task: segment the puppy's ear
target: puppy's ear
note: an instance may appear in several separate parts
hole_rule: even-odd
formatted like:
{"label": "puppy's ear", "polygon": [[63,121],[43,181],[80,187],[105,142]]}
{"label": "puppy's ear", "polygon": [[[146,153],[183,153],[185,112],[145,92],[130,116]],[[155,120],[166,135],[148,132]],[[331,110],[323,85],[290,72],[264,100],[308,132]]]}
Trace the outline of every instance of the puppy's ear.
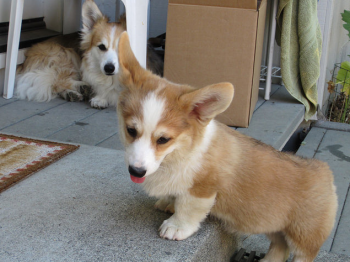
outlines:
{"label": "puppy's ear", "polygon": [[151,77],[152,75],[151,71],[146,70],[140,65],[135,56],[131,48],[127,32],[123,32],[119,39],[118,48],[119,70],[119,80],[122,86],[129,88],[133,86],[141,86],[143,81],[145,81],[147,77]]}
{"label": "puppy's ear", "polygon": [[219,114],[225,111],[230,105],[234,95],[234,89],[232,83],[220,83],[218,84],[210,85],[200,89],[185,94],[180,97],[180,102],[184,106],[184,110],[188,113],[190,117],[194,118],[201,122],[205,123],[209,121]]}
{"label": "puppy's ear", "polygon": [[101,12],[98,7],[93,0],[86,0],[82,8],[82,15],[83,29],[83,33],[87,33],[92,30],[93,27],[98,20],[102,19],[106,19],[106,18]]}

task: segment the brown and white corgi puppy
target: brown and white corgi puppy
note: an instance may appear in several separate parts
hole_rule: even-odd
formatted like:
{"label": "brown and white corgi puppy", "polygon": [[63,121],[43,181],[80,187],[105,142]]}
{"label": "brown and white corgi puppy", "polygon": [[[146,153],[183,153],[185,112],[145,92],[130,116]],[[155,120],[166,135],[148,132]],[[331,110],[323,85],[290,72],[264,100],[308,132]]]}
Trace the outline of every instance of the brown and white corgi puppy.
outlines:
{"label": "brown and white corgi puppy", "polygon": [[233,86],[229,83],[220,83],[197,89],[184,85],[175,84],[151,73],[140,66],[131,50],[127,33],[123,33],[120,38],[118,51],[119,65],[119,78],[122,88],[119,98],[118,109],[120,132],[125,148],[126,164],[133,182],[140,183],[148,194],[159,198],[155,205],[160,210],[175,212],[160,227],[160,237],[176,241],[186,239],[198,230],[202,221],[210,214],[220,219],[229,231],[253,234],[266,234],[271,240],[270,250],[262,261],[267,262],[283,262],[289,255],[289,249],[294,255],[293,262],[308,262],[313,261],[322,245],[329,235],[333,227],[337,208],[337,196],[332,173],[326,163],[313,159],[303,159],[293,155],[280,152],[261,142],[246,136],[214,120],[215,116],[224,111],[231,103],[234,93]]}

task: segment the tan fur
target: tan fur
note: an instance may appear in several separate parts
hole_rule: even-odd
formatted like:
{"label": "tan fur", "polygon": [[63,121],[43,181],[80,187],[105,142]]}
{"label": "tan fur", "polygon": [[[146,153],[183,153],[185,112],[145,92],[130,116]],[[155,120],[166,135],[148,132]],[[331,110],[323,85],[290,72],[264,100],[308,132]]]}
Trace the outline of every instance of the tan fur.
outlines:
{"label": "tan fur", "polygon": [[[144,188],[149,194],[161,198],[155,205],[161,210],[175,212],[173,216],[164,221],[160,229],[160,235],[165,238],[182,240],[194,233],[208,213],[221,219],[229,232],[239,231],[245,233],[257,234],[264,233],[271,239],[271,246],[263,262],[282,262],[288,257],[290,249],[294,254],[294,262],[309,262],[313,261],[322,245],[329,235],[333,227],[337,208],[337,199],[332,173],[327,164],[315,159],[306,159],[277,151],[271,147],[244,135],[212,119],[229,105],[233,96],[233,89],[230,84],[224,83],[210,86],[196,90],[188,86],[174,84],[154,75],[140,67],[130,49],[127,34],[123,32],[119,44],[120,82],[125,86],[119,100],[118,111],[122,138],[126,147],[130,146],[143,136],[142,132],[133,138],[128,135],[126,127],[133,124],[130,119],[139,119],[142,124],[142,115],[140,108],[146,96],[154,91],[158,98],[167,103],[151,139],[151,146],[155,152],[156,159],[163,159],[157,171],[145,175]],[[168,143],[158,145],[156,141],[159,131],[164,136],[171,138]],[[170,148],[174,150],[166,154]]]}
{"label": "tan fur", "polygon": [[[88,100],[96,93],[95,87],[107,86],[102,91],[102,93],[118,87],[118,83],[113,83],[112,76],[107,76],[101,67],[101,61],[97,61],[100,56],[95,54],[90,60],[86,60],[94,46],[96,49],[103,39],[113,46],[106,45],[106,48],[116,51],[117,42],[121,33],[126,30],[126,20],[124,15],[119,22],[109,24],[108,17],[102,14],[93,0],[86,0],[83,6],[82,11],[84,25],[82,34],[76,33],[52,38],[32,46],[25,54],[26,58],[24,63],[18,67],[16,79],[16,96],[21,99],[25,99],[37,101],[49,101],[58,95],[69,101]],[[86,20],[89,24],[89,28],[86,27]],[[93,103],[91,103],[93,107],[99,107]],[[106,53],[101,50],[101,54]],[[101,107],[109,106],[107,104]]]}
{"label": "tan fur", "polygon": [[[40,101],[48,101],[55,97],[58,94],[64,98],[69,100],[68,95],[74,96],[78,100],[82,100],[82,96],[79,91],[79,87],[87,84],[81,81],[80,70],[81,61],[77,51],[73,48],[78,42],[72,43],[72,48],[70,47],[71,43],[63,40],[62,37],[56,37],[34,45],[25,53],[26,58],[23,64],[17,68],[17,94],[20,98],[24,99]],[[51,78],[50,85],[51,90],[45,91],[48,95],[44,97],[40,96],[40,92],[44,92],[43,89],[48,89],[43,82],[41,91],[36,91],[36,94],[32,94],[26,90],[22,90],[22,88],[30,88],[20,83],[23,76],[26,77],[26,73],[37,73],[41,71],[43,76],[39,74],[35,77],[40,77],[43,79]],[[28,76],[22,80],[28,82],[30,78]]]}

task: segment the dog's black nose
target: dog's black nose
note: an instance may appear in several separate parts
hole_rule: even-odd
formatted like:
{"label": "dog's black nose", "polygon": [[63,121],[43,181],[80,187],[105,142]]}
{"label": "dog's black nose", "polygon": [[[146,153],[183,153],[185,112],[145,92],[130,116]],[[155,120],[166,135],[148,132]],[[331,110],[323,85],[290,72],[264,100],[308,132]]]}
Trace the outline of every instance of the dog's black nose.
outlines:
{"label": "dog's black nose", "polygon": [[132,175],[136,177],[142,177],[146,174],[146,170],[142,168],[139,168],[129,165],[129,168],[128,168],[130,175]]}
{"label": "dog's black nose", "polygon": [[104,67],[104,71],[105,69],[106,74],[113,74],[115,70],[115,66],[111,63],[106,64]]}

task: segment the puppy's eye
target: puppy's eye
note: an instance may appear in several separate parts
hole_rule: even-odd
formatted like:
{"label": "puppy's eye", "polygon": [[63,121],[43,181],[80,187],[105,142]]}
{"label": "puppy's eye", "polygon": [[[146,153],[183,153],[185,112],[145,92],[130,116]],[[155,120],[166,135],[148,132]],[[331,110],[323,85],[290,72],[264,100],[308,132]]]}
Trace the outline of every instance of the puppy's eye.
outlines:
{"label": "puppy's eye", "polygon": [[161,137],[157,140],[157,144],[165,144],[170,141],[171,138]]}
{"label": "puppy's eye", "polygon": [[134,138],[137,136],[137,130],[136,129],[131,127],[127,127],[127,131],[130,136]]}
{"label": "puppy's eye", "polygon": [[98,44],[98,48],[102,51],[106,51],[107,49],[105,45],[104,44],[100,44],[99,46]]}

